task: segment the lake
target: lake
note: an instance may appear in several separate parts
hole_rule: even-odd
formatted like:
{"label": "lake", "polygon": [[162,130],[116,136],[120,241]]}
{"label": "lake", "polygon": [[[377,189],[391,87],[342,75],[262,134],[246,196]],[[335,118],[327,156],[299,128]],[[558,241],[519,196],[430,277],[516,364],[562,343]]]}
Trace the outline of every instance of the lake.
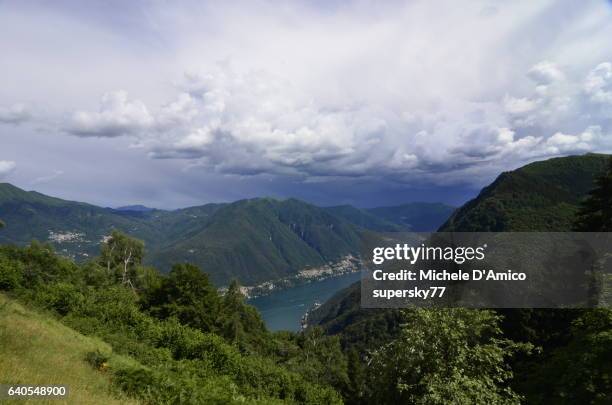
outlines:
{"label": "lake", "polygon": [[287,330],[296,331],[300,330],[300,322],[301,318],[307,310],[313,306],[315,302],[323,303],[337,292],[359,280],[361,276],[361,272],[355,272],[305,284],[295,287],[277,291],[269,295],[255,298],[248,300],[249,304],[257,308],[261,314],[269,330],[275,331],[282,330]]}

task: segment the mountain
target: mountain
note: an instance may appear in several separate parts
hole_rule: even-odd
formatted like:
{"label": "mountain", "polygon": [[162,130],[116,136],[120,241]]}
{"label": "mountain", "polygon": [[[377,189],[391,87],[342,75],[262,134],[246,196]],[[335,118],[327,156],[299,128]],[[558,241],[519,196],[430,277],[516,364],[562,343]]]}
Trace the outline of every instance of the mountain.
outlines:
{"label": "mountain", "polygon": [[34,239],[53,242],[60,251],[70,256],[81,258],[97,254],[100,240],[114,229],[119,229],[145,240],[152,240],[156,232],[150,225],[138,218],[134,218],[109,208],[103,208],[88,204],[64,200],[48,196],[32,191],[25,191],[7,183],[0,183],[0,216],[7,225],[0,234],[0,243],[8,243],[25,244]]}
{"label": "mountain", "polygon": [[[438,231],[455,231],[459,232],[478,231],[569,231],[580,202],[594,186],[594,179],[604,171],[610,156],[601,154],[585,154],[587,155],[555,158],[530,164],[516,170],[503,173],[492,183],[481,191],[478,196],[455,211],[441,227]],[[311,324],[318,324],[330,333],[340,333],[352,342],[366,330],[380,330],[378,337],[392,334],[397,327],[388,321],[394,318],[394,310],[369,310],[360,308],[360,283],[358,282],[339,292],[310,315]],[[359,343],[363,344],[367,339],[377,341],[376,333],[371,333]]]}
{"label": "mountain", "polygon": [[400,226],[405,230],[417,232],[428,232],[436,229],[455,211],[455,207],[440,203],[434,203],[414,202],[397,206],[381,207],[368,209],[367,212],[377,217]]}
{"label": "mountain", "polygon": [[375,215],[366,210],[357,208],[350,205],[342,205],[340,206],[325,207],[325,210],[335,216],[342,218],[351,223],[365,229],[383,232],[391,232],[404,230],[403,226]]}
{"label": "mountain", "polygon": [[139,212],[150,212],[156,210],[153,208],[147,207],[143,205],[128,205],[126,206],[118,207],[114,210],[120,211]]}
{"label": "mountain", "polygon": [[455,208],[445,204],[437,203],[414,202],[396,206],[390,206],[365,209],[359,209],[349,205],[334,206],[324,208],[329,212],[354,224],[365,229],[382,232],[412,231],[417,232],[426,232],[436,230],[452,214]]}
{"label": "mountain", "polygon": [[343,219],[334,216],[322,209],[295,199],[279,200],[258,198],[249,200],[243,200],[220,207],[204,226],[187,234],[181,239],[169,244],[153,254],[151,261],[164,268],[178,261],[187,261],[195,263],[211,274],[214,281],[226,281],[234,277],[247,284],[276,279],[290,275],[306,267],[319,266],[349,254],[358,255],[360,237],[358,228]]}
{"label": "mountain", "polygon": [[484,188],[477,197],[460,208],[441,226],[440,231],[563,231],[571,229],[571,224],[580,202],[594,186],[593,180],[605,169],[609,156],[600,154],[585,154],[587,155],[556,158],[530,164],[513,171],[503,173],[490,185]]}
{"label": "mountain", "polygon": [[146,262],[167,272],[174,263],[193,262],[209,273],[216,284],[225,284],[235,277],[245,284],[258,283],[291,275],[305,268],[320,266],[348,255],[358,255],[360,230],[357,226],[318,207],[294,199],[278,200],[261,198],[241,201],[230,204],[210,204],[171,211],[151,209],[123,210],[107,208],[50,197],[33,191],[25,191],[4,182],[0,187],[0,216],[7,225],[0,234],[0,243],[28,244],[33,239],[52,243],[60,253],[81,260],[98,255],[100,241],[114,230],[120,230],[145,241],[146,247]]}
{"label": "mountain", "polygon": [[301,270],[318,267],[337,261],[349,255],[358,256],[362,234],[365,230],[390,232],[410,229],[431,230],[444,221],[441,213],[453,209],[444,205],[419,203],[369,210],[363,210],[348,205],[322,208],[294,199],[279,200],[268,198],[258,198],[231,203],[209,204],[170,211],[149,208],[141,205],[121,207],[117,209],[108,208],[51,197],[32,191],[25,191],[4,182],[0,187],[0,216],[7,225],[0,233],[0,243],[28,244],[33,239],[52,243],[58,252],[79,260],[85,260],[98,254],[101,240],[115,230],[120,230],[145,242],[146,251],[145,262],[167,272],[174,263],[187,262],[194,263],[210,274],[213,281],[219,285],[227,284],[234,277],[247,286],[294,275]]}

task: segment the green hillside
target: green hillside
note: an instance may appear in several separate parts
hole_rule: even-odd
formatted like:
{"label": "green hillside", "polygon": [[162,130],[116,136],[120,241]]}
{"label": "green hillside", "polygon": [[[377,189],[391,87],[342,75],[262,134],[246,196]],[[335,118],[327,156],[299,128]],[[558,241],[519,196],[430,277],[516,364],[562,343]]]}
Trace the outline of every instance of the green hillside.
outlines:
{"label": "green hillside", "polygon": [[[49,316],[40,314],[25,308],[5,295],[0,293],[0,384],[66,385],[69,387],[69,397],[62,401],[33,399],[28,401],[6,401],[6,403],[22,403],[43,404],[47,403],[112,404],[123,404],[138,403],[138,401],[128,398],[112,387],[109,374],[93,369],[85,360],[88,353],[98,351],[110,353],[111,347],[97,338],[87,337],[63,325]],[[134,362],[127,358],[116,355],[109,360],[111,368],[117,364]]]}
{"label": "green hillside", "polygon": [[83,259],[96,253],[99,249],[100,240],[114,229],[119,229],[151,242],[157,233],[155,228],[138,216],[117,212],[111,209],[49,197],[33,191],[27,192],[11,185],[3,182],[0,186],[0,213],[7,226],[0,235],[0,243],[14,243],[22,245],[28,243],[33,240],[46,241],[55,239],[54,244],[58,250],[65,254],[79,259]]}
{"label": "green hillside", "polygon": [[168,272],[172,263],[183,262],[194,263],[208,270],[216,283],[225,284],[235,277],[244,283],[254,283],[281,278],[309,266],[318,266],[346,255],[358,253],[359,236],[357,227],[315,206],[291,199],[282,201],[269,199],[242,200],[232,204],[210,204],[171,211],[157,210],[116,210],[44,196],[35,192],[27,192],[9,184],[0,184],[0,213],[7,226],[0,235],[0,243],[13,243],[23,246],[33,240],[52,243],[58,252],[78,260],[84,260],[97,254],[101,240],[115,229],[127,233],[144,241],[148,254],[148,263]]}
{"label": "green hillside", "polygon": [[346,255],[358,253],[360,236],[357,228],[348,222],[336,217],[317,207],[294,199],[285,200],[261,199],[240,201],[221,207],[202,230],[186,235],[177,242],[169,244],[153,254],[152,261],[163,268],[174,262],[187,261],[195,263],[210,271],[213,279],[218,282],[224,282],[236,276],[242,282],[248,284],[284,277],[308,266],[318,266]]}
{"label": "green hillside", "polygon": [[440,231],[561,231],[570,229],[575,214],[581,201],[594,186],[594,180],[606,167],[608,155],[594,154],[557,158],[533,163],[511,172],[502,173],[492,184],[484,188],[477,197],[458,209],[441,227]]}
{"label": "green hillside", "polygon": [[413,203],[397,207],[363,210],[348,206],[322,208],[294,199],[280,200],[265,198],[238,201],[230,204],[210,204],[169,211],[136,206],[112,209],[50,197],[31,191],[25,191],[3,182],[0,186],[0,215],[7,226],[0,235],[0,243],[26,244],[33,240],[51,243],[60,254],[83,261],[98,254],[100,241],[114,230],[119,230],[144,241],[147,253],[147,263],[167,272],[173,263],[185,262],[194,263],[209,272],[213,281],[221,286],[236,278],[245,284],[254,284],[290,276],[305,268],[320,266],[350,254],[358,255],[362,230],[386,231],[435,229],[453,208],[440,204]]}
{"label": "green hillside", "polygon": [[[497,231],[569,231],[580,202],[593,187],[595,178],[602,173],[607,164],[610,155],[594,154],[557,158],[529,164],[514,171],[502,173],[493,183],[482,189],[478,196],[455,211],[447,221],[440,227],[440,231],[478,232]],[[379,311],[365,311],[360,308],[360,284],[356,283],[338,294],[323,305],[313,314],[313,318],[333,332],[349,327],[353,328],[355,322],[368,321],[368,317],[362,315],[367,312],[373,316]]]}
{"label": "green hillside", "polygon": [[[498,311],[503,317],[502,328],[505,337],[518,341],[528,342],[539,348],[538,354],[512,363],[516,376],[513,387],[527,398],[526,403],[533,404],[559,403],[564,404],[582,403],[603,404],[610,400],[610,363],[601,358],[609,358],[612,339],[612,313],[609,309],[593,310],[561,310],[510,309]],[[511,172],[503,173],[490,185],[484,188],[477,197],[458,209],[439,231],[570,231],[580,203],[594,187],[594,180],[603,173],[608,163],[609,155],[588,154],[583,156],[572,156],[533,163]],[[323,327],[329,334],[341,337],[345,351],[355,354],[360,361],[353,362],[348,373],[359,375],[366,372],[361,364],[370,351],[398,338],[403,317],[400,310],[390,309],[386,310],[364,309],[360,307],[361,283],[356,283],[337,294],[310,315],[311,322]]]}
{"label": "green hillside", "polygon": [[129,284],[122,277],[123,263],[108,264],[97,261],[79,264],[55,254],[48,246],[35,243],[25,247],[0,246],[0,383],[70,384],[75,396],[68,403],[113,403],[113,398],[134,398],[148,404],[301,404],[342,403],[335,386],[346,381],[346,364],[339,350],[338,340],[317,334],[312,336],[313,344],[306,340],[310,336],[287,333],[273,334],[268,331],[256,310],[246,304],[237,284],[233,284],[222,296],[210,282],[208,276],[193,265],[177,265],[166,275],[134,263],[129,264]]}
{"label": "green hillside", "polygon": [[392,232],[404,229],[401,225],[398,224],[377,216],[371,213],[366,210],[357,208],[350,205],[341,205],[339,206],[325,207],[325,210],[333,215],[344,219],[362,228],[383,232]]}

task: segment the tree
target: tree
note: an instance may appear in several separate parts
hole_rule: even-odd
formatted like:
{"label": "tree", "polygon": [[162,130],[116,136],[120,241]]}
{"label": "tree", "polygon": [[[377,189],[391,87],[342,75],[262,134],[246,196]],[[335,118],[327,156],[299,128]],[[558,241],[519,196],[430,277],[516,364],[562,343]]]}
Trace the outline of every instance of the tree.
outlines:
{"label": "tree", "polygon": [[591,191],[578,212],[576,218],[574,225],[574,230],[585,232],[608,232],[612,231],[612,158],[610,158],[606,171],[599,177],[595,181],[596,187]]}
{"label": "tree", "polygon": [[350,384],[348,374],[347,358],[342,351],[339,336],[327,336],[321,327],[310,327],[298,336],[297,342],[301,350],[297,356],[289,361],[288,364],[292,369],[307,377],[311,380],[319,384],[329,384],[342,391],[347,391]]}
{"label": "tree", "polygon": [[113,231],[112,233],[102,245],[101,254],[101,260],[103,265],[105,265],[109,274],[114,270],[116,274],[120,275],[122,284],[133,286],[131,278],[135,273],[135,268],[141,264],[144,256],[144,242],[138,240],[118,231]]}
{"label": "tree", "polygon": [[370,359],[371,381],[369,386],[372,390],[370,402],[381,403],[406,403],[419,404],[476,403],[519,404],[522,398],[507,386],[513,375],[505,360],[519,350],[530,350],[532,345],[520,344],[501,338],[502,331],[499,327],[500,317],[491,311],[451,308],[432,310],[420,309],[404,311],[407,323],[402,326],[400,337],[374,352]]}
{"label": "tree", "polygon": [[[609,403],[612,399],[612,363],[608,360],[612,355],[612,311],[608,308],[598,308],[583,311],[572,323],[569,342],[549,353],[549,360],[534,366],[535,372],[526,379],[525,389],[528,393],[528,398],[535,403],[545,403],[552,402],[562,404],[584,403],[599,404]],[[607,169],[595,181],[595,187],[583,202],[574,222],[574,230],[582,232],[612,232],[612,158],[610,158]],[[592,295],[600,298],[600,289],[603,294],[601,298],[605,299],[606,291],[610,291],[611,275],[595,271]],[[610,260],[608,253],[605,260]],[[599,237],[606,238],[606,234]]]}
{"label": "tree", "polygon": [[521,389],[526,393],[530,403],[537,404],[547,404],[551,403],[564,405],[577,404],[612,404],[612,362],[608,359],[612,358],[612,311],[607,308],[599,308],[586,311],[572,323],[570,330],[572,338],[569,343],[550,352],[546,361],[533,365],[524,377]]}
{"label": "tree", "polygon": [[236,344],[242,349],[255,351],[264,346],[266,332],[265,325],[258,312],[252,307],[246,304],[244,295],[237,280],[232,280],[227,290],[222,298],[222,309],[219,321],[221,328],[221,334],[228,340]]}
{"label": "tree", "polygon": [[179,264],[174,266],[166,278],[162,280],[161,287],[153,294],[150,304],[150,311],[157,316],[162,318],[175,317],[181,322],[203,331],[214,331],[220,305],[219,298],[216,290],[209,280],[208,275],[200,270],[197,266],[189,264]]}
{"label": "tree", "polygon": [[223,297],[222,302],[223,307],[222,332],[225,337],[234,343],[239,343],[245,333],[241,313],[245,298],[240,289],[239,283],[233,279]]}

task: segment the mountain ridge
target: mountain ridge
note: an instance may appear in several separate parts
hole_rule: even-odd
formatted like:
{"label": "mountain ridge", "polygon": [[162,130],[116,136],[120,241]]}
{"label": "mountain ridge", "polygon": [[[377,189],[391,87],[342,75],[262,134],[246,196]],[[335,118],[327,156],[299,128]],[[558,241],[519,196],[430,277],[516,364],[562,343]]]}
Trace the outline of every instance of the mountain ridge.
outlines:
{"label": "mountain ridge", "polygon": [[[359,254],[361,232],[367,229],[378,231],[393,231],[405,228],[405,224],[392,222],[351,206],[323,208],[295,199],[258,198],[239,200],[232,203],[213,203],[173,210],[148,209],[126,210],[100,207],[90,204],[64,200],[32,191],[26,191],[5,182],[0,187],[0,216],[8,224],[0,235],[0,243],[26,244],[35,239],[52,243],[60,253],[82,261],[98,255],[100,241],[114,230],[120,230],[146,242],[145,262],[167,272],[174,263],[192,262],[211,274],[212,280],[218,284],[225,284],[235,277],[245,284],[256,284],[290,276],[304,269],[325,265],[350,255],[355,256]],[[437,217],[438,225],[446,218]]]}
{"label": "mountain ridge", "polygon": [[[490,184],[482,189],[478,195],[456,210],[438,230],[442,232],[535,231],[543,232],[550,231],[571,231],[572,221],[581,201],[594,186],[594,179],[604,171],[611,156],[603,154],[587,154],[582,155],[554,158],[529,164],[512,171],[502,173]],[[368,310],[360,308],[360,281],[336,293],[336,294],[310,315],[311,323],[320,325],[329,333],[335,334],[344,331],[355,336],[363,325],[376,324],[379,329],[385,331],[394,330],[392,310]]]}

